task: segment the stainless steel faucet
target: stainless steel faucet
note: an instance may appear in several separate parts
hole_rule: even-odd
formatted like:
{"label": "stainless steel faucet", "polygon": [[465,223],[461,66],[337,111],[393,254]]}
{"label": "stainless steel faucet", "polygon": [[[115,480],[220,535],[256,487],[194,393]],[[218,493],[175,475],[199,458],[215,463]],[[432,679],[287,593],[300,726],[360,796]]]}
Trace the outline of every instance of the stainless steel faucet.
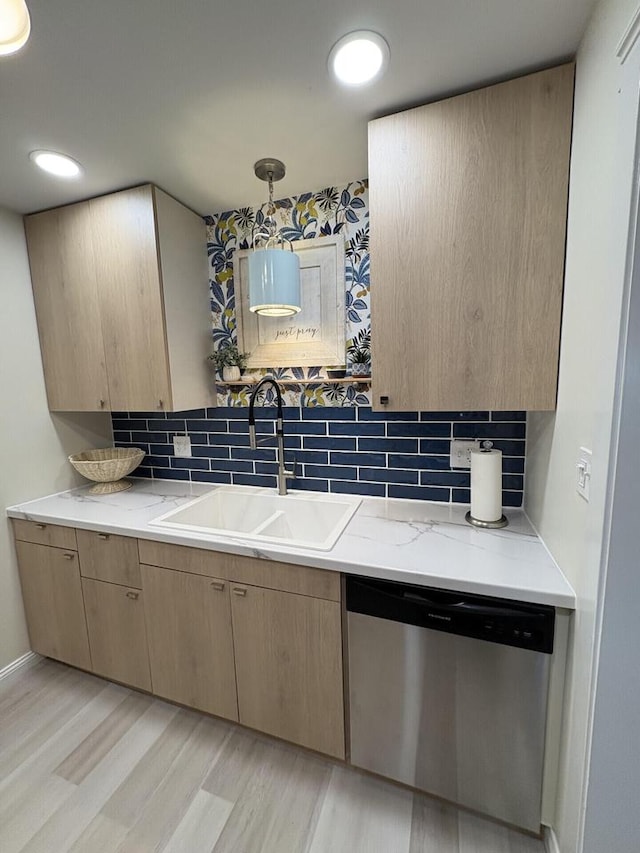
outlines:
{"label": "stainless steel faucet", "polygon": [[254,388],[251,395],[249,405],[249,425],[250,447],[255,450],[257,446],[254,410],[255,401],[260,390],[266,385],[271,385],[274,389],[276,394],[277,410],[276,430],[278,473],[278,495],[287,495],[286,479],[295,477],[295,470],[289,470],[285,469],[284,450],[284,441],[282,396],[280,388],[277,382],[273,377],[265,376]]}

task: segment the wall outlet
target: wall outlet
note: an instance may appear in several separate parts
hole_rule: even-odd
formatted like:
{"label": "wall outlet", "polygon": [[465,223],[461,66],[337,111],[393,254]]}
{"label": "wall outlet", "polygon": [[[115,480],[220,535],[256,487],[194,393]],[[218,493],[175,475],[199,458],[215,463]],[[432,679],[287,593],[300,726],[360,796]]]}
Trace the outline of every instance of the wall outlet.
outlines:
{"label": "wall outlet", "polygon": [[192,457],[191,446],[191,441],[189,435],[176,435],[173,437],[174,453],[175,457]]}
{"label": "wall outlet", "polygon": [[588,502],[590,498],[590,485],[592,469],[592,453],[588,448],[580,447],[578,458],[576,465],[576,489],[578,494]]}
{"label": "wall outlet", "polygon": [[455,439],[450,442],[450,466],[453,468],[464,468],[469,469],[471,466],[471,451],[480,449],[480,440],[463,440]]}

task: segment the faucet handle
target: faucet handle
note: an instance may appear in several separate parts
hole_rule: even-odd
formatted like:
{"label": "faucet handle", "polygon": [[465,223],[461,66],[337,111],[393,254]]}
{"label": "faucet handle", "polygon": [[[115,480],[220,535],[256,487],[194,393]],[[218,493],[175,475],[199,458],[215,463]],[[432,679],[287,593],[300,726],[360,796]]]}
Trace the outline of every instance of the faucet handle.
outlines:
{"label": "faucet handle", "polygon": [[256,438],[256,433],[255,424],[250,424],[249,427],[250,449],[255,450],[257,445]]}

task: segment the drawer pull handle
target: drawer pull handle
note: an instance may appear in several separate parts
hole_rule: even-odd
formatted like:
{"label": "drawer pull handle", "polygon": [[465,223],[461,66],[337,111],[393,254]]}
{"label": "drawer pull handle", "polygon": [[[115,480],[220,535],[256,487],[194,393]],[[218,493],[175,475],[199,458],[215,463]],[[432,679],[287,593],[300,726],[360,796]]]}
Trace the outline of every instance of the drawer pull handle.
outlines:
{"label": "drawer pull handle", "polygon": [[100,398],[99,403],[100,408],[104,408],[105,404],[105,400]]}
{"label": "drawer pull handle", "polygon": [[232,592],[236,595],[245,597],[247,593],[247,590],[242,588],[234,587]]}
{"label": "drawer pull handle", "polygon": [[75,555],[76,554],[70,553],[64,553],[63,555],[65,559],[69,560],[73,560]]}
{"label": "drawer pull handle", "polygon": [[128,598],[133,600],[137,600],[139,597],[139,592],[127,591],[126,596]]}
{"label": "drawer pull handle", "polygon": [[42,530],[46,529],[47,525],[43,523],[37,523],[36,526],[38,529]]}
{"label": "drawer pull handle", "polygon": [[214,590],[219,591],[223,591],[225,587],[225,584],[221,582],[211,582],[211,586]]}
{"label": "drawer pull handle", "polygon": [[159,399],[158,403],[158,407],[159,409],[163,409],[163,400],[161,399]]}
{"label": "drawer pull handle", "polygon": [[108,540],[109,538],[109,534],[99,533],[98,536],[99,539],[104,540]]}

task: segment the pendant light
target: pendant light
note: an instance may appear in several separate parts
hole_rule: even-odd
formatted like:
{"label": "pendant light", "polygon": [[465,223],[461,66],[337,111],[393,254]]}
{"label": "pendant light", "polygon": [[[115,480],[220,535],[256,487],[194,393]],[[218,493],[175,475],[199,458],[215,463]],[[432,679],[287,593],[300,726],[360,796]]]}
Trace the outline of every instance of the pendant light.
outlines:
{"label": "pendant light", "polygon": [[248,258],[249,276],[249,310],[262,316],[277,317],[291,316],[301,311],[300,265],[298,256],[294,253],[292,243],[277,230],[275,219],[275,206],[273,200],[273,183],[283,178],[285,174],[285,165],[275,158],[264,158],[255,163],[254,172],[259,179],[268,182],[269,200],[267,216],[263,225],[255,227],[252,234],[252,252]]}
{"label": "pendant light", "polygon": [[12,54],[20,49],[28,40],[31,28],[29,12],[25,0],[0,0],[0,56]]}

